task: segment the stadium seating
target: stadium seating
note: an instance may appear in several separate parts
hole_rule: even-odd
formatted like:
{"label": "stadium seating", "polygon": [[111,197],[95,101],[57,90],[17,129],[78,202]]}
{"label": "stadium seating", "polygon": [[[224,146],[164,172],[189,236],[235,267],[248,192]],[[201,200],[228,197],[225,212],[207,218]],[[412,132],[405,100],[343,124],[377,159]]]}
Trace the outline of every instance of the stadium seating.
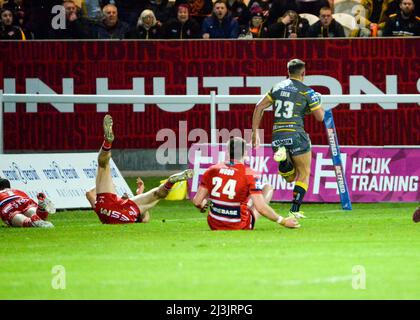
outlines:
{"label": "stadium seating", "polygon": [[319,19],[318,17],[312,14],[306,13],[303,13],[299,14],[299,16],[308,20],[309,24],[310,25],[311,25],[317,22]]}
{"label": "stadium seating", "polygon": [[344,29],[346,37],[357,37],[359,32],[359,28],[357,24],[356,20],[352,15],[345,13],[335,13],[332,17],[344,27]]}
{"label": "stadium seating", "polygon": [[352,11],[354,7],[360,5],[362,1],[358,0],[335,0],[334,3],[334,13],[343,13],[352,14]]}

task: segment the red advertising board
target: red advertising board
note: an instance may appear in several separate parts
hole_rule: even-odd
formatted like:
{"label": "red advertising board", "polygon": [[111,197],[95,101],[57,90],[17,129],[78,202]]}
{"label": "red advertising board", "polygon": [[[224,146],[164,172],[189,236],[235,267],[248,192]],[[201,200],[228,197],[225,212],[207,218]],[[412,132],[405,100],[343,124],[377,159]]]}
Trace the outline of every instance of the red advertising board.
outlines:
{"label": "red advertising board", "polygon": [[[53,42],[2,42],[0,46],[0,88],[7,93],[38,93],[103,94],[131,93],[136,94],[209,94],[212,89],[221,94],[263,94],[276,82],[286,75],[286,62],[292,58],[302,58],[307,64],[307,84],[324,94],[402,93],[415,94],[420,92],[420,41],[416,39],[368,39],[310,40],[165,41]],[[178,131],[179,121],[187,121],[188,130],[196,128],[209,129],[210,115],[208,105],[194,105],[180,106],[179,112],[168,112],[163,105],[104,105],[94,105],[6,104],[4,108],[5,151],[10,152],[21,150],[96,150],[101,136],[101,122],[105,111],[111,113],[115,120],[118,137],[114,148],[157,148],[160,144],[156,139],[157,132],[165,127]],[[415,145],[420,143],[420,114],[416,104],[396,104],[392,105],[339,105],[334,111],[340,145]],[[217,128],[250,129],[254,105],[218,105]],[[327,144],[323,125],[308,117],[306,127],[314,144]],[[266,134],[265,141],[270,142],[271,117],[264,117],[262,125]]]}

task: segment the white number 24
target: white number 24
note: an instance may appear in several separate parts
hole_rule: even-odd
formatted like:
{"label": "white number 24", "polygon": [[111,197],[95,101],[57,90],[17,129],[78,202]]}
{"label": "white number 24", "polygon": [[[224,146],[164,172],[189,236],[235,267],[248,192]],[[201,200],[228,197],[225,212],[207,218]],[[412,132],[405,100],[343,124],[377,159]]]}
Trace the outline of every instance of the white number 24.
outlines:
{"label": "white number 24", "polygon": [[[275,117],[292,118],[293,114],[294,103],[290,101],[285,101],[283,104],[283,101],[281,100],[277,100],[276,102]],[[283,106],[284,105],[284,106],[283,110],[281,110]]]}
{"label": "white number 24", "polygon": [[[236,191],[235,190],[237,182],[236,180],[230,179],[226,182],[226,183],[222,191],[223,194],[227,195],[229,199],[233,199],[236,195]],[[219,198],[221,194],[218,191],[223,183],[223,179],[219,177],[213,177],[212,182],[214,186],[214,187],[211,192],[211,195]]]}

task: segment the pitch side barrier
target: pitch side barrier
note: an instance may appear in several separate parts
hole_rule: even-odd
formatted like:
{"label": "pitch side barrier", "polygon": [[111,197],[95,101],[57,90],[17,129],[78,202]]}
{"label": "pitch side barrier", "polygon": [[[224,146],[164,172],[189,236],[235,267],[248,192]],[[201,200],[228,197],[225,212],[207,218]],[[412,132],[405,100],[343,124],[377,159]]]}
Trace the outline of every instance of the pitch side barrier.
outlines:
{"label": "pitch side barrier", "polygon": [[[210,122],[209,126],[211,134],[211,144],[216,144],[216,132],[217,104],[255,104],[261,99],[261,95],[217,95],[213,90],[210,95],[85,95],[55,94],[4,94],[0,89],[0,153],[3,153],[4,140],[3,127],[3,103],[62,103],[95,104],[101,103],[110,104],[134,104],[138,103],[149,104],[164,103],[173,105],[174,111],[177,109],[177,105],[189,103],[200,104],[208,104],[210,107]],[[416,103],[420,105],[420,94],[368,94],[364,95],[322,95],[322,102],[326,113],[324,121],[328,138],[331,153],[340,197],[343,209],[347,210],[351,210],[351,204],[347,182],[345,177],[340,155],[340,149],[333,118],[333,114],[331,106],[338,104],[361,103],[361,104],[394,103]]]}

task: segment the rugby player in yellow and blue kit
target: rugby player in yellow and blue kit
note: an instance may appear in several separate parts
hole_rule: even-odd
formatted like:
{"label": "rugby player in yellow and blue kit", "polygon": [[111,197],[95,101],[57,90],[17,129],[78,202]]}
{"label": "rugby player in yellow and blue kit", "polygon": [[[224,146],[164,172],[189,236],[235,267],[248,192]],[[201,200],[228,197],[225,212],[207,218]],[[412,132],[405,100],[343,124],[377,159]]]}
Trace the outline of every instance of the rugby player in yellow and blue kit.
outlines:
{"label": "rugby player in yellow and blue kit", "polygon": [[265,109],[273,104],[274,118],[272,141],[272,146],[274,154],[274,158],[279,164],[279,174],[282,175],[287,182],[291,182],[295,181],[295,186],[293,192],[293,199],[290,214],[296,218],[305,218],[304,213],[300,209],[304,196],[308,188],[309,182],[311,163],[311,142],[309,136],[304,129],[304,116],[307,114],[313,114],[318,121],[323,121],[324,117],[324,111],[321,105],[321,98],[320,94],[304,84],[303,81],[305,74],[305,63],[298,59],[294,59],[288,62],[287,66],[289,78],[276,84],[257,104],[254,110],[252,126],[253,131],[252,138],[252,144],[256,149],[260,143],[258,133],[258,129]]}

